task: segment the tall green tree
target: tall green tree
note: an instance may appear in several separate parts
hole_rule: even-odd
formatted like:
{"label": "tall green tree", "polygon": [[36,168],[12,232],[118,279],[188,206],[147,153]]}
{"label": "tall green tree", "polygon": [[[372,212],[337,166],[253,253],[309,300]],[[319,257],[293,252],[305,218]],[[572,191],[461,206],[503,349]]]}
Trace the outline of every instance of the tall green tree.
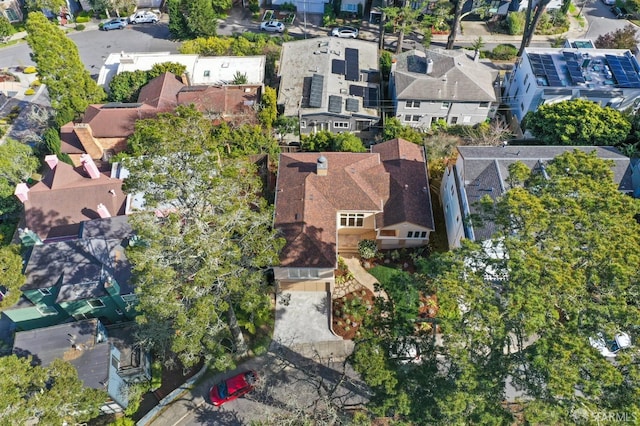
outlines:
{"label": "tall green tree", "polygon": [[386,120],[383,130],[383,140],[390,140],[396,138],[402,138],[412,142],[422,144],[425,138],[425,134],[410,126],[406,126],[401,123],[399,119],[395,117],[392,117]]}
{"label": "tall green tree", "polygon": [[12,139],[7,139],[4,143],[0,145],[0,215],[9,215],[16,214],[20,209],[20,203],[14,194],[15,189],[17,184],[27,181],[38,168],[39,162],[31,147],[28,146]]}
{"label": "tall green tree", "polygon": [[[588,340],[601,332],[608,340],[623,330],[635,336],[640,318],[639,310],[640,276],[637,266],[640,261],[640,226],[636,219],[640,209],[639,201],[620,193],[612,178],[611,163],[594,155],[578,151],[564,154],[546,165],[546,173],[524,173],[524,167],[513,167],[512,188],[496,202],[487,198],[482,200],[484,219],[496,224],[494,239],[483,243],[465,243],[462,248],[418,262],[418,269],[438,296],[439,310],[436,319],[441,331],[442,341],[423,353],[422,363],[392,369],[398,381],[397,392],[409,392],[413,399],[404,420],[432,424],[512,424],[516,420],[528,424],[568,424],[576,420],[572,416],[578,409],[596,413],[623,413],[633,419],[640,415],[640,356],[635,349],[620,351],[614,361],[603,357]],[[515,414],[504,401],[517,397],[507,386],[515,388],[522,396]],[[391,321],[393,316],[386,315],[380,321]]]}
{"label": "tall green tree", "polygon": [[20,247],[15,244],[4,245],[5,243],[1,241],[0,251],[0,276],[2,276],[0,283],[4,288],[4,296],[0,302],[0,311],[15,304],[21,296],[20,288],[25,282],[25,277],[22,272],[22,258],[20,254]]}
{"label": "tall green tree", "polygon": [[93,81],[81,62],[76,45],[68,38],[64,32],[51,22],[40,12],[31,12],[28,16],[26,28],[28,34],[27,41],[32,51],[32,59],[36,63],[41,80],[47,87],[52,107],[57,111],[56,122],[61,125],[73,119],[83,112],[89,104],[101,102],[105,97],[104,91]]}
{"label": "tall green tree", "polygon": [[206,37],[216,35],[217,25],[217,16],[213,6],[212,0],[190,0],[182,5],[186,5],[186,23],[193,37]]}
{"label": "tall green tree", "polygon": [[14,33],[14,29],[10,22],[4,15],[0,16],[0,42],[4,42],[10,36]]}
{"label": "tall green tree", "polygon": [[322,151],[337,152],[366,152],[366,149],[360,138],[349,132],[338,133],[334,133],[327,131],[322,131],[311,134],[301,136],[302,147],[308,151],[314,151],[318,152]]}
{"label": "tall green tree", "polygon": [[275,89],[268,86],[265,86],[261,101],[261,105],[258,117],[260,121],[267,129],[271,129],[273,125],[277,118],[277,97]]}
{"label": "tall green tree", "polygon": [[144,193],[147,207],[159,209],[163,214],[143,213],[131,217],[132,226],[144,244],[130,250],[128,257],[132,263],[141,314],[136,319],[142,325],[140,335],[144,342],[154,347],[169,362],[168,351],[176,352],[184,365],[191,366],[203,359],[219,368],[229,368],[234,355],[243,355],[247,349],[243,333],[251,333],[269,317],[271,311],[270,290],[266,285],[265,270],[278,263],[278,251],[284,244],[272,228],[272,210],[260,195],[262,188],[254,166],[245,160],[221,159],[217,152],[196,150],[189,153],[186,149],[170,154],[125,159],[132,176],[126,180],[127,190]]}
{"label": "tall green tree", "polygon": [[27,0],[25,3],[27,10],[39,12],[44,10],[48,10],[56,14],[61,11],[59,10],[67,5],[65,0]]}
{"label": "tall green tree", "polygon": [[398,33],[398,40],[396,48],[396,53],[401,53],[405,35],[416,29],[420,24],[419,18],[423,12],[426,5],[425,1],[414,2],[404,1],[400,7],[396,6],[391,6],[382,8],[383,14],[393,26],[394,30]]}
{"label": "tall green tree", "polygon": [[628,49],[635,53],[637,50],[637,43],[636,39],[637,35],[637,28],[633,25],[629,24],[624,27],[608,33],[600,35],[595,41],[596,47],[602,49]]}
{"label": "tall green tree", "polygon": [[602,107],[596,103],[581,99],[577,99],[542,105],[534,112],[527,113],[524,122],[525,128],[546,144],[551,145],[608,145],[617,146],[623,143],[631,130],[631,124],[623,113],[609,107]]}
{"label": "tall green tree", "polygon": [[551,0],[541,0],[536,2],[530,1],[527,6],[523,31],[523,35],[517,56],[520,57],[523,55],[525,48],[529,46],[532,40],[538,24],[547,6]]}
{"label": "tall green tree", "polygon": [[75,368],[69,363],[59,359],[54,361],[48,366],[33,365],[31,357],[22,358],[13,355],[0,358],[0,388],[3,396],[0,402],[0,424],[14,425],[19,424],[27,424],[35,421],[39,424],[73,424],[85,422],[100,415],[100,408],[107,400],[106,392],[96,389],[84,388]]}

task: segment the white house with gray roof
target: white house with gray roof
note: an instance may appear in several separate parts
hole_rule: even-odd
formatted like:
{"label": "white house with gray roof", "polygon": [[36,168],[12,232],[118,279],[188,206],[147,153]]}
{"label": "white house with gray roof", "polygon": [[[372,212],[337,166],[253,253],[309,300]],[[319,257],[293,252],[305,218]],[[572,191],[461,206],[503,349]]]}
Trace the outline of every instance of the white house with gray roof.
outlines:
{"label": "white house with gray roof", "polygon": [[509,105],[514,116],[521,122],[527,112],[536,111],[540,105],[575,99],[586,99],[621,111],[631,107],[637,107],[640,101],[640,65],[629,49],[599,49],[584,41],[579,41],[562,48],[526,48],[524,53],[511,72],[505,76],[504,87],[504,102]]}
{"label": "white house with gray roof", "polygon": [[298,117],[301,135],[324,130],[336,133],[353,132],[366,141],[374,138],[380,118],[379,104],[380,90],[380,79],[377,44],[362,40],[331,37],[323,37],[283,43],[278,73],[280,82],[277,104],[283,108],[285,116]]}
{"label": "white house with gray roof", "polygon": [[495,86],[498,72],[472,52],[461,50],[438,50],[411,50],[395,56],[390,75],[390,95],[395,107],[395,115],[403,124],[415,127],[428,128],[438,120],[443,120],[450,124],[474,125],[494,116],[498,105]]}
{"label": "white house with gray roof", "polygon": [[478,212],[476,204],[484,195],[488,195],[495,200],[508,190],[507,178],[509,174],[508,169],[511,164],[520,161],[533,170],[543,167],[546,163],[565,152],[577,150],[589,153],[595,151],[599,158],[613,161],[612,170],[620,191],[629,194],[633,193],[632,171],[630,159],[622,154],[615,147],[601,146],[513,146],[500,147],[474,146],[459,146],[456,162],[448,165],[445,170],[440,189],[440,196],[443,207],[449,247],[451,249],[459,247],[463,238],[475,241],[489,240],[495,231],[494,224],[486,221],[480,226],[475,226],[465,218]]}

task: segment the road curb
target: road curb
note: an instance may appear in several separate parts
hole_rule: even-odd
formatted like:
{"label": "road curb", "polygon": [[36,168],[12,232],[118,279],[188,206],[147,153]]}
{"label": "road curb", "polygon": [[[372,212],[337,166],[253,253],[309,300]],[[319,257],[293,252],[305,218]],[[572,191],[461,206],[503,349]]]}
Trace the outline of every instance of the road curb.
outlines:
{"label": "road curb", "polygon": [[150,411],[141,419],[135,424],[138,426],[146,426],[150,422],[167,406],[185,392],[191,390],[195,382],[206,373],[208,368],[206,364],[197,373],[183,384],[166,396]]}

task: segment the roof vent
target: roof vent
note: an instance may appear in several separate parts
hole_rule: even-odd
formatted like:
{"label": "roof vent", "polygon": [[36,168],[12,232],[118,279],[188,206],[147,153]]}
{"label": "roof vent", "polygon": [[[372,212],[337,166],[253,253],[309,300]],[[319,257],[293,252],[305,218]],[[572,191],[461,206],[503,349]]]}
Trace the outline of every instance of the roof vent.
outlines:
{"label": "roof vent", "polygon": [[328,172],[328,161],[326,157],[322,155],[317,159],[316,168],[316,174],[319,176],[326,176]]}

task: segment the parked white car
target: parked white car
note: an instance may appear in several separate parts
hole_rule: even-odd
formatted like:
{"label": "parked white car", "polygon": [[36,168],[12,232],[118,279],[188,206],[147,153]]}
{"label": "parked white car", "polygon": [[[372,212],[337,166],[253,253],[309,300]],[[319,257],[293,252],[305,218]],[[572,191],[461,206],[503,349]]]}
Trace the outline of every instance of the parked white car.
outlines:
{"label": "parked white car", "polygon": [[148,11],[139,11],[130,16],[129,21],[131,24],[146,23],[155,23],[159,21],[158,17],[155,13]]}
{"label": "parked white car", "polygon": [[631,338],[627,333],[621,332],[615,335],[613,340],[606,340],[603,334],[599,332],[595,337],[590,337],[589,339],[590,345],[599,351],[605,358],[614,358],[621,349],[625,349],[631,346]]}
{"label": "parked white car", "polygon": [[273,32],[277,32],[281,33],[284,31],[285,27],[283,23],[278,21],[267,21],[261,23],[260,28],[262,31]]}

